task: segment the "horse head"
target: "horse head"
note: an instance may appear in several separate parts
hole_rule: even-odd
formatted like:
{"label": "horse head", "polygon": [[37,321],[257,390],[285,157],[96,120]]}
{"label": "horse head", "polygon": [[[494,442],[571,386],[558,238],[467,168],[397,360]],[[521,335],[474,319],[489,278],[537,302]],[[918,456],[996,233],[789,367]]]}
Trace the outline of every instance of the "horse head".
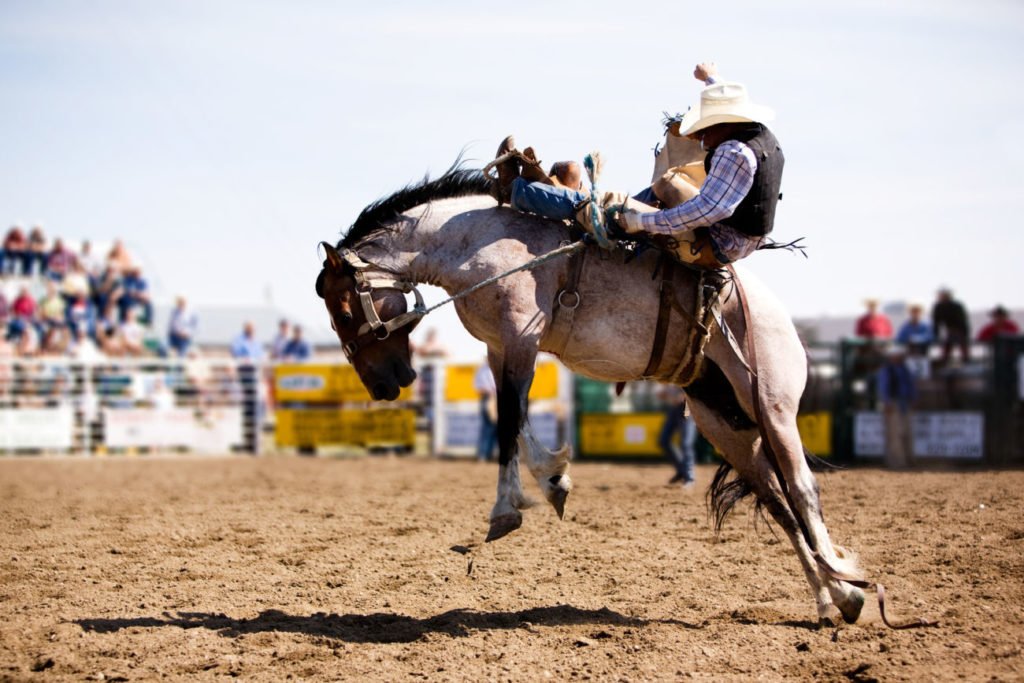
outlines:
{"label": "horse head", "polygon": [[409,386],[417,376],[412,366],[409,336],[421,317],[416,311],[409,311],[404,294],[414,290],[411,284],[385,277],[373,278],[368,276],[363,270],[370,267],[353,252],[347,250],[341,251],[324,241],[326,257],[316,283],[317,294],[324,299],[332,324],[347,357],[374,400],[395,400],[403,387]]}

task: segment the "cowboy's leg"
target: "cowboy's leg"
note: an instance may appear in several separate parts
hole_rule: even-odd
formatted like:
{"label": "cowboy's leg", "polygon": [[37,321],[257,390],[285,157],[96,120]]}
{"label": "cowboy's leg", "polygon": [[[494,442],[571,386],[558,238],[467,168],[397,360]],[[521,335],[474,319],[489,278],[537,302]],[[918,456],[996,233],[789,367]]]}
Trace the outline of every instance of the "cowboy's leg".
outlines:
{"label": "cowboy's leg", "polygon": [[575,214],[574,207],[589,197],[584,193],[541,183],[529,182],[522,178],[517,178],[512,184],[511,207],[520,211],[536,214],[548,218],[559,220],[572,219]]}

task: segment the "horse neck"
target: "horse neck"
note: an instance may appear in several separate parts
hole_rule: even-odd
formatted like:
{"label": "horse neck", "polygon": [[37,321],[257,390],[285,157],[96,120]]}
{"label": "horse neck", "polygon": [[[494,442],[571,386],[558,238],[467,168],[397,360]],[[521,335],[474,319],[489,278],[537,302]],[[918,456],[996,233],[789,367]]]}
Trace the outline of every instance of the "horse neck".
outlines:
{"label": "horse neck", "polygon": [[474,284],[480,274],[464,267],[472,255],[479,254],[486,246],[507,235],[506,212],[493,211],[494,203],[489,197],[472,196],[460,198],[434,201],[417,207],[405,213],[400,223],[365,240],[356,249],[362,257],[382,269],[416,283],[440,286],[450,292]]}

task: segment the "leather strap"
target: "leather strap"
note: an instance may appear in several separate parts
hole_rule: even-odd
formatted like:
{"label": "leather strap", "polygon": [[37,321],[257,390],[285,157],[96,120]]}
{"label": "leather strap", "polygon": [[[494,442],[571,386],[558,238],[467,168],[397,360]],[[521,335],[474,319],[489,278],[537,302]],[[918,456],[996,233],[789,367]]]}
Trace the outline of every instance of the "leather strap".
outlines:
{"label": "leather strap", "polygon": [[579,282],[581,278],[585,256],[588,250],[584,248],[571,255],[569,259],[569,275],[565,286],[557,294],[553,309],[553,317],[548,338],[551,351],[554,355],[561,357],[564,352],[571,334],[575,312],[581,303],[581,296],[578,290]]}
{"label": "leather strap", "polygon": [[661,261],[662,277],[659,290],[659,310],[652,349],[648,364],[643,374],[644,377],[653,377],[661,363],[666,341],[672,311],[676,296],[674,282],[678,268],[673,260],[662,256]]}

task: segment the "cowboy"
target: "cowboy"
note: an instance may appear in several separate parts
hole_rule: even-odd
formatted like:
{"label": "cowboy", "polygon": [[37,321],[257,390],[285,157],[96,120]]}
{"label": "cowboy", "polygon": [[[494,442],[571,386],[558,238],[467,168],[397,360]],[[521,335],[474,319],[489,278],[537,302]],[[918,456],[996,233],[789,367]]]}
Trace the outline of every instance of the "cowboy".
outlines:
{"label": "cowboy", "polygon": [[747,256],[759,247],[773,227],[776,206],[779,199],[784,156],[776,138],[764,124],[774,117],[770,109],[751,102],[743,85],[735,82],[715,82],[703,89],[699,107],[689,110],[680,121],[679,135],[698,141],[707,154],[704,164],[706,176],[698,194],[676,207],[660,211],[644,212],[628,206],[615,215],[617,222],[629,234],[668,235],[678,243],[675,252],[680,260],[703,265],[725,265]]}
{"label": "cowboy", "polygon": [[[663,241],[682,260],[714,269],[748,255],[758,247],[773,226],[784,158],[776,139],[763,124],[774,117],[770,109],[751,103],[742,84],[719,81],[714,63],[703,63],[696,66],[694,76],[706,84],[699,107],[688,112],[670,132],[699,141],[707,154],[704,164],[705,175],[699,191],[674,172],[675,194],[682,203],[660,212],[643,203],[663,198],[656,185],[632,200],[619,193],[605,193],[601,200],[602,208],[613,214],[626,233],[645,233],[668,238]],[[496,164],[498,175],[495,197],[517,209],[556,219],[573,219],[589,198],[585,193],[561,188],[546,179],[530,149],[517,153],[510,135],[498,148],[498,157],[507,160]]]}

